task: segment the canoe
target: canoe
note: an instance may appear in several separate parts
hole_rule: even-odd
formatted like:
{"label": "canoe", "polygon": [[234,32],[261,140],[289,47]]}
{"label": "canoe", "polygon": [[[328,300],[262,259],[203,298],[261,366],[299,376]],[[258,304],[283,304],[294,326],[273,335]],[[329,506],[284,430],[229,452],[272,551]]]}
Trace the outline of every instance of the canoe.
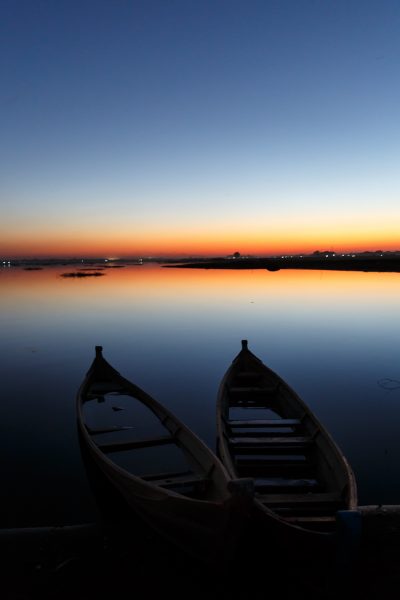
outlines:
{"label": "canoe", "polygon": [[242,348],[226,372],[220,384],[217,401],[217,435],[218,453],[231,478],[252,477],[254,481],[254,506],[258,520],[265,525],[283,547],[299,550],[333,547],[339,538],[338,531],[345,515],[357,514],[357,493],[354,475],[348,462],[330,435],[305,403],[289,385],[249,350],[247,340],[242,340]]}
{"label": "canoe", "polygon": [[236,537],[239,533],[245,510],[248,481],[233,482],[225,468],[213,452],[183,423],[166,408],[139,387],[123,377],[103,358],[102,347],[97,346],[95,358],[80,387],[77,396],[77,420],[79,437],[88,454],[133,511],[162,535],[190,554],[210,562],[217,556],[228,559],[234,549]]}

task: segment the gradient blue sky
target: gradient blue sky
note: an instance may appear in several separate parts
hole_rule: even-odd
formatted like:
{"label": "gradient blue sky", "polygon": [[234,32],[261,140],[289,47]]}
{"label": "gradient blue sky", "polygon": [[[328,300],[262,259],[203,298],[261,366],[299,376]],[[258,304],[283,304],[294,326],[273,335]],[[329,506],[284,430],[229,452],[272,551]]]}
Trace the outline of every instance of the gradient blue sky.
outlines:
{"label": "gradient blue sky", "polygon": [[79,0],[2,0],[0,7],[0,130],[0,256],[93,254],[122,256],[161,253],[228,253],[236,250],[263,254],[321,249],[400,248],[400,3],[396,1],[157,0]]}

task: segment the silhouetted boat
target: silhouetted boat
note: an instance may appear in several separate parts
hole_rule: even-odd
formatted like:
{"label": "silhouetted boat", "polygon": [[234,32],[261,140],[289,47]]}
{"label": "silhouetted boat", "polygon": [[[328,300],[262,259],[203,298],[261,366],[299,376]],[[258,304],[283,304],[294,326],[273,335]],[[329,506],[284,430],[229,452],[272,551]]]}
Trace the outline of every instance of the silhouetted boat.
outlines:
{"label": "silhouetted boat", "polygon": [[255,486],[254,502],[257,516],[285,547],[298,551],[300,541],[305,548],[309,546],[313,548],[332,546],[331,542],[337,539],[337,515],[341,519],[356,509],[357,503],[356,485],[353,473],[347,461],[329,434],[306,405],[284,380],[266,366],[248,349],[247,340],[242,340],[242,349],[228,369],[220,384],[217,403],[217,426],[219,455],[231,477],[253,477]]}
{"label": "silhouetted boat", "polygon": [[[187,427],[168,410],[140,388],[120,375],[102,356],[102,347],[97,346],[95,358],[78,392],[77,399],[77,413],[79,434],[91,457],[133,510],[160,533],[191,554],[209,561],[226,557],[234,550],[236,538],[239,534],[242,521],[242,508],[246,503],[248,482],[234,482],[213,452]],[[115,419],[121,420],[135,405],[139,405],[145,418],[128,416],[129,425],[115,423]],[[151,435],[143,436],[143,431],[149,428],[149,419],[154,421]],[[117,400],[118,406],[113,405]]]}

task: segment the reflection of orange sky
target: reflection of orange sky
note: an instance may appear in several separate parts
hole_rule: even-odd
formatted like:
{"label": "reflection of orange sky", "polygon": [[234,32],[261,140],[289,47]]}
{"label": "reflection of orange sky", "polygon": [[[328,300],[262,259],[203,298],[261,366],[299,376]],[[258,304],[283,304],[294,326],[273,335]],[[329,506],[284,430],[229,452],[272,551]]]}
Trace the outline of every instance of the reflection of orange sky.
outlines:
{"label": "reflection of orange sky", "polygon": [[356,221],[347,223],[337,223],[329,227],[325,225],[311,227],[305,222],[289,222],[285,224],[270,222],[263,226],[259,224],[251,226],[232,224],[228,220],[226,224],[210,224],[207,228],[183,227],[174,229],[167,225],[144,232],[132,230],[128,225],[109,229],[102,224],[85,229],[83,225],[69,233],[61,227],[57,231],[44,228],[34,233],[30,230],[5,232],[0,241],[0,255],[11,257],[48,256],[58,256],[73,257],[85,256],[106,257],[200,255],[225,255],[238,251],[244,254],[265,255],[295,253],[309,253],[316,250],[357,251],[382,249],[387,250],[400,249],[398,232],[394,224],[371,222],[357,228]]}
{"label": "reflection of orange sky", "polygon": [[375,298],[396,298],[400,292],[400,273],[373,273],[295,270],[283,270],[271,273],[265,270],[215,270],[162,268],[156,264],[104,270],[106,276],[96,278],[62,279],[60,273],[78,270],[73,267],[52,267],[37,271],[26,271],[18,268],[0,269],[1,309],[13,312],[20,309],[33,312],[58,311],[65,307],[91,306],[94,310],[108,302],[112,312],[128,305],[134,310],[136,302],[150,311],[154,307],[177,305],[184,307],[189,302],[204,308],[224,303],[226,308],[238,302],[269,302],[272,297],[292,304],[297,301],[304,304],[324,301],[328,305],[335,302],[344,303],[360,298],[360,292],[365,302],[373,302]]}

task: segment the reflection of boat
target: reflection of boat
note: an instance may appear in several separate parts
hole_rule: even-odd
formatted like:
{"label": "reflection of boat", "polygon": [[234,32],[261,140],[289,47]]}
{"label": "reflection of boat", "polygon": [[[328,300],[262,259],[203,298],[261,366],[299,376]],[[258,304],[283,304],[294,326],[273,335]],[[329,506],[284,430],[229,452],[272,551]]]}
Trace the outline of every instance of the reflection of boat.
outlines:
{"label": "reflection of boat", "polygon": [[334,540],[339,515],[342,523],[351,512],[336,512],[356,509],[357,497],[355,480],[351,469],[343,455],[327,432],[303,401],[298,396],[279,376],[263,364],[247,347],[247,340],[242,340],[242,349],[228,369],[220,384],[217,406],[217,423],[219,454],[231,477],[253,477],[255,486],[255,504],[257,517],[274,533],[287,549],[292,545],[298,550],[300,542],[305,547],[328,547]]}
{"label": "reflection of boat", "polygon": [[[230,552],[236,535],[237,511],[242,504],[243,495],[240,482],[235,485],[218,459],[204,443],[169,411],[141,389],[123,377],[102,357],[102,347],[96,347],[96,356],[78,392],[77,403],[78,429],[82,442],[86,447],[90,456],[134,511],[162,534],[190,553],[208,560]],[[122,414],[129,419],[124,424],[120,424]],[[137,408],[141,409],[136,413],[131,411]]]}

